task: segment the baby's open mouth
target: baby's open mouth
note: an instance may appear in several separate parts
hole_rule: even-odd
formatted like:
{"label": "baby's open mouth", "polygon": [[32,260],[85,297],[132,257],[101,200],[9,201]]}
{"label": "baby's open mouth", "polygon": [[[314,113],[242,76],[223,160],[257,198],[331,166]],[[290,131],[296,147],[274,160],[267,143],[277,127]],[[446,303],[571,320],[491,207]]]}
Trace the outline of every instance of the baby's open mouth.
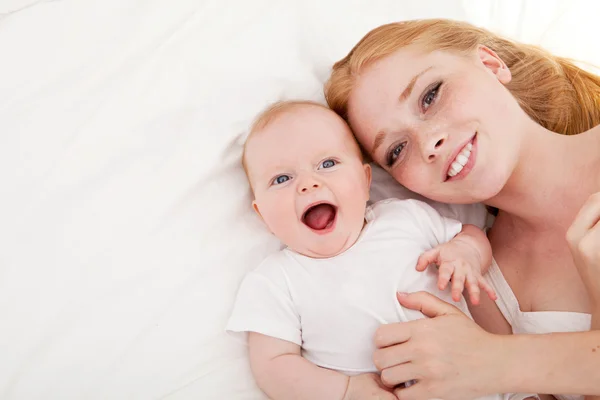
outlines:
{"label": "baby's open mouth", "polygon": [[319,204],[312,205],[302,214],[302,222],[310,228],[317,231],[325,230],[331,227],[335,220],[337,212],[337,208],[329,203],[317,203]]}

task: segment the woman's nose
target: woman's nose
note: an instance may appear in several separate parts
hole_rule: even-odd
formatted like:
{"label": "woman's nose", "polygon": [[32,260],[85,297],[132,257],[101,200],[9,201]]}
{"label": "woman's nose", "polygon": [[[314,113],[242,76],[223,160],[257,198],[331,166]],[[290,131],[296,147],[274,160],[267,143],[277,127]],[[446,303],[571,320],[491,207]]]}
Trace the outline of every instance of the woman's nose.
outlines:
{"label": "woman's nose", "polygon": [[426,162],[431,162],[435,161],[440,154],[442,150],[447,139],[447,135],[442,132],[437,132],[439,133],[434,133],[423,139],[421,146],[422,150],[423,157]]}

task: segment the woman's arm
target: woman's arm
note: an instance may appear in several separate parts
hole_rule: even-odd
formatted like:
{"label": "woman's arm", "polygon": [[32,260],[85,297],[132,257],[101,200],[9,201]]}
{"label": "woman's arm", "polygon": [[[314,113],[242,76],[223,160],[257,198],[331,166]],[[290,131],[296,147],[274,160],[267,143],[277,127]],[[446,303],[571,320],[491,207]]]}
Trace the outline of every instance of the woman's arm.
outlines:
{"label": "woman's arm", "polygon": [[381,376],[383,383],[391,387],[400,382],[418,378],[418,383],[407,388],[396,389],[397,398],[421,399],[442,398],[449,400],[479,397],[495,393],[519,392],[530,393],[576,393],[600,395],[600,332],[562,333],[542,335],[497,335],[486,332],[455,307],[424,291],[399,297],[402,306],[420,311],[432,318],[397,324],[383,325],[377,332],[375,341],[378,348],[374,355],[374,363],[382,372]]}
{"label": "woman's arm", "polygon": [[[515,335],[506,337],[504,348],[506,352],[504,364],[507,372],[504,385],[514,386],[516,391],[536,391],[542,393],[564,394],[575,393],[600,395],[600,331],[595,331],[571,333],[556,333],[540,335]],[[513,380],[515,384],[510,384],[509,380]]]}

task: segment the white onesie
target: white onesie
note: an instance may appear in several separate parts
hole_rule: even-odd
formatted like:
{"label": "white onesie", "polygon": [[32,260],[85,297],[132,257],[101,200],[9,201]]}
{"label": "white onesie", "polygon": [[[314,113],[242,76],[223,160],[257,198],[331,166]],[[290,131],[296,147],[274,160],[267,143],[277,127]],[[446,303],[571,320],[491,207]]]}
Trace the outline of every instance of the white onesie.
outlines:
{"label": "white onesie", "polygon": [[[239,290],[233,311],[226,329],[231,332],[255,332],[292,342],[302,347],[302,356],[316,365],[351,375],[377,371],[372,361],[374,333],[381,324],[409,321],[425,317],[419,312],[401,307],[396,300],[396,292],[427,291],[456,306],[471,317],[464,298],[458,304],[452,301],[450,290],[440,291],[437,287],[437,271],[430,268],[425,272],[417,272],[415,268],[419,256],[424,252],[453,238],[461,229],[462,223],[442,216],[426,203],[416,200],[387,199],[367,208],[366,217],[367,222],[357,242],[342,254],[331,258],[317,259],[307,257],[286,249],[271,255],[255,270],[246,276]],[[502,399],[506,396],[487,396],[486,399]]]}

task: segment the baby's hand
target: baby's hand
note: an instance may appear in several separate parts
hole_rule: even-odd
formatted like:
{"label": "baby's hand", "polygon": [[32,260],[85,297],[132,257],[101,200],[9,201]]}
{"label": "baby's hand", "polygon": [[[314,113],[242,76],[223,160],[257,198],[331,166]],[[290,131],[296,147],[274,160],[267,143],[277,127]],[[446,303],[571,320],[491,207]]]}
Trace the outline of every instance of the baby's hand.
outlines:
{"label": "baby's hand", "polygon": [[350,377],[347,390],[342,400],[363,400],[367,399],[374,400],[397,400],[397,397],[391,392],[389,388],[385,387],[381,381],[380,376],[372,372]]}
{"label": "baby's hand", "polygon": [[482,263],[479,251],[469,241],[464,241],[456,236],[453,240],[438,246],[422,254],[418,260],[416,269],[419,271],[425,271],[429,265],[434,264],[438,267],[439,271],[438,286],[439,290],[445,290],[449,282],[452,281],[452,297],[454,301],[459,301],[465,287],[465,283],[470,296],[471,303],[475,305],[479,304],[480,296],[480,289],[484,290],[492,300],[496,300],[496,294],[494,290],[485,280],[482,275],[482,269],[487,268]]}

